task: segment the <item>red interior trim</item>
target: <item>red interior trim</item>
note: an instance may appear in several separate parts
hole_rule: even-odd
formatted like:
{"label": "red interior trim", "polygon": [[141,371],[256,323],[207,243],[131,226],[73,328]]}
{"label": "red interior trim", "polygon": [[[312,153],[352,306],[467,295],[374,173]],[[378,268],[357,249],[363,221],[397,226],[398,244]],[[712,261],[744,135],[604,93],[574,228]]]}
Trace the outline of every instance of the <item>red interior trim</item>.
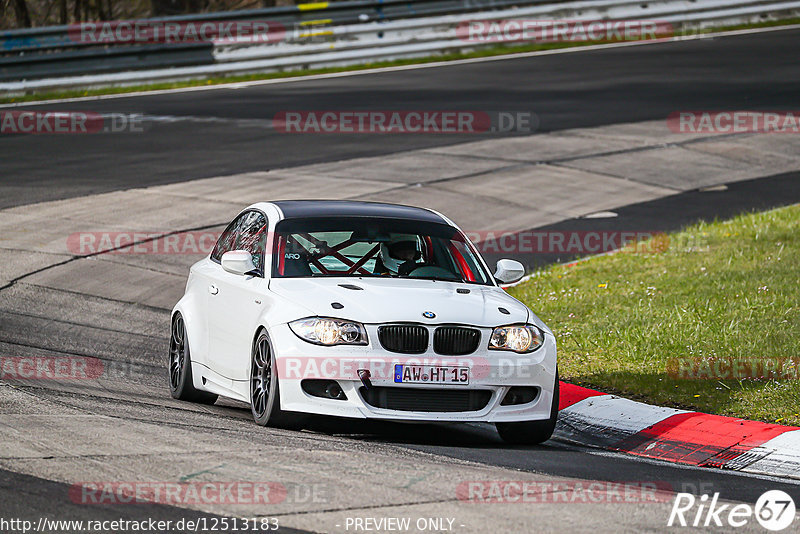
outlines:
{"label": "red interior trim", "polygon": [[459,268],[467,281],[475,282],[475,277],[473,273],[465,259],[461,253],[452,241],[449,244],[449,249],[455,260]]}
{"label": "red interior trim", "polygon": [[424,236],[424,242],[426,251],[425,257],[425,261],[429,261],[430,257],[431,259],[433,255],[433,247],[432,240],[430,236]]}
{"label": "red interior trim", "polygon": [[283,277],[284,274],[285,251],[286,239],[284,236],[281,235],[277,237],[279,238],[278,247],[278,274]]}

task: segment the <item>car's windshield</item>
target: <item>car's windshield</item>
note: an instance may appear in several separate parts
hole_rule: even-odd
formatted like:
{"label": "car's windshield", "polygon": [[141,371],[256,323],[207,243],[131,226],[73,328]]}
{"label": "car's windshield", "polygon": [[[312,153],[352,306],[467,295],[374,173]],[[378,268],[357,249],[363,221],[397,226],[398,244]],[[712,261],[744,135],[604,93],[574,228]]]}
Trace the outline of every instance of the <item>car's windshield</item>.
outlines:
{"label": "car's windshield", "polygon": [[350,218],[317,218],[285,220],[278,224],[274,241],[273,277],[370,276],[427,279],[491,285],[492,279],[477,257],[477,253],[462,233],[450,225],[399,219],[354,217]]}

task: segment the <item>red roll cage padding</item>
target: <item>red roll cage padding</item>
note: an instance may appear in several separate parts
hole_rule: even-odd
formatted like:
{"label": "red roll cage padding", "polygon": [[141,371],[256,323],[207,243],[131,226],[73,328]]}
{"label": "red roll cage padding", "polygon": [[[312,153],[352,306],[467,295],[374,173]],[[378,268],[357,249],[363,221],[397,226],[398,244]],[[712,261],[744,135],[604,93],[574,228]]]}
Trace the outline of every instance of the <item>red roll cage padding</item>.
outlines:
{"label": "red roll cage padding", "polygon": [[285,251],[286,245],[286,238],[282,235],[278,235],[278,274],[282,277],[284,274]]}
{"label": "red roll cage padding", "polygon": [[463,274],[467,281],[474,282],[475,278],[474,274],[470,268],[464,257],[455,245],[451,240],[448,244],[449,249],[459,268]]}
{"label": "red roll cage padding", "polygon": [[431,237],[427,235],[423,237],[423,241],[425,248],[425,261],[433,257],[433,246]]}

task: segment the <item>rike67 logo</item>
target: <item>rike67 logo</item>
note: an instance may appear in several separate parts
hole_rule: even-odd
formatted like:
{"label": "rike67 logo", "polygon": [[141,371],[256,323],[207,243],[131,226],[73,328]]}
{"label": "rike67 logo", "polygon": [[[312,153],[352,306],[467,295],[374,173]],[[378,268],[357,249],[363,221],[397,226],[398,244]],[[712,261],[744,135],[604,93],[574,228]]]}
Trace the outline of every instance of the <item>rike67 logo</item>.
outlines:
{"label": "rike67 logo", "polygon": [[794,522],[796,511],[795,503],[791,496],[780,490],[770,490],[761,495],[754,505],[746,504],[719,504],[719,493],[714,493],[710,499],[707,493],[698,497],[689,493],[677,493],[667,524],[668,526],[715,527],[732,527],[737,528],[745,526],[754,518],[764,528],[771,531],[781,531],[786,529]]}

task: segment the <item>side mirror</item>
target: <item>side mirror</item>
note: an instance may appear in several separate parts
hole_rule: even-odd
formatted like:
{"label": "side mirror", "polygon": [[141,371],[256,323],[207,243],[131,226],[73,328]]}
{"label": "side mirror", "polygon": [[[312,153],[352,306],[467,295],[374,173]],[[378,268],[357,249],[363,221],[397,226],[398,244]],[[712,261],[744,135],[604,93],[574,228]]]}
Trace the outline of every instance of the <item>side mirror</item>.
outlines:
{"label": "side mirror", "polygon": [[525,272],[524,266],[520,262],[509,259],[501,259],[496,263],[497,268],[494,274],[494,278],[502,283],[509,284],[519,281],[524,276]]}
{"label": "side mirror", "polygon": [[250,252],[243,250],[236,250],[227,252],[222,255],[221,262],[222,267],[224,270],[237,275],[243,275],[256,269]]}

